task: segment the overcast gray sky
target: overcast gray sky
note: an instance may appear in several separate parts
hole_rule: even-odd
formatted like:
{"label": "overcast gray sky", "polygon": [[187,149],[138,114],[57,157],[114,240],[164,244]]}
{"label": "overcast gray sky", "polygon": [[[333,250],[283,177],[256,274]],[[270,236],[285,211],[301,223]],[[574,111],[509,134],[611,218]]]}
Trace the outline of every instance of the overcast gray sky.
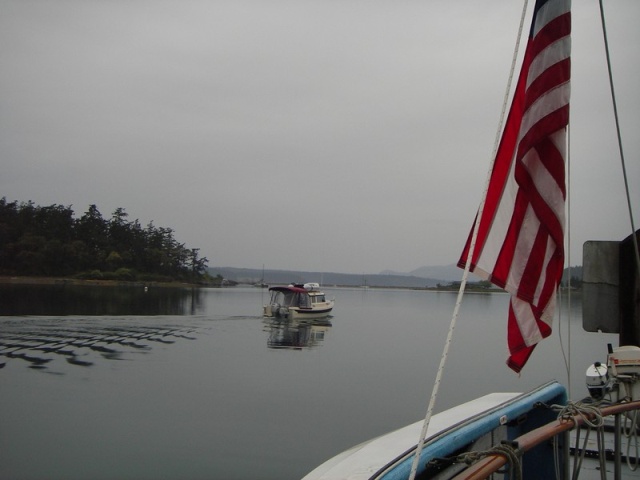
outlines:
{"label": "overcast gray sky", "polygon": [[[456,263],[477,209],[491,156],[522,5],[514,0],[194,0],[64,1],[0,0],[0,197],[44,205],[71,205],[78,217],[94,203],[107,219],[117,207],[124,207],[132,219],[174,229],[177,240],[201,250],[214,266],[376,273],[385,269],[408,271],[424,266]],[[597,0],[574,0],[573,16],[571,163],[571,264],[581,264],[581,245],[585,240],[620,239],[630,234],[617,151]],[[640,206],[640,115],[640,1],[610,0],[604,2],[634,207]]]}

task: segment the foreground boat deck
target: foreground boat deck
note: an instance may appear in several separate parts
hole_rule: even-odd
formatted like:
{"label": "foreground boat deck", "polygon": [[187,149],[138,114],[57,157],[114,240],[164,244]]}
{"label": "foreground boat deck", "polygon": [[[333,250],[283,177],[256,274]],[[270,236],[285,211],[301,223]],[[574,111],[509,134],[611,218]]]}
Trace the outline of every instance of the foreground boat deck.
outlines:
{"label": "foreground boat deck", "polygon": [[[593,430],[588,437],[585,445],[584,441],[587,430],[581,427],[580,431],[576,430],[571,432],[571,449],[572,461],[576,454],[576,437],[580,434],[580,448],[586,449],[580,473],[578,478],[588,480],[602,480],[602,476],[597,436]],[[635,480],[640,479],[640,468],[633,470],[638,464],[638,437],[628,437],[622,434],[621,441],[621,462],[620,479],[625,480]],[[604,437],[605,467],[605,474],[607,479],[614,479],[615,470],[614,465],[615,439],[614,433],[615,429],[613,419],[607,418],[605,422]]]}
{"label": "foreground boat deck", "polygon": [[[640,479],[640,470],[634,470],[638,455],[638,430],[628,437],[623,434],[620,439],[619,476],[616,476],[614,418],[618,418],[622,429],[629,427],[640,406],[640,402],[626,402],[597,406],[587,403],[567,403],[565,389],[554,381],[526,394],[501,393],[488,395],[433,416],[418,464],[417,479],[466,480],[519,478],[509,474],[511,465],[521,466],[524,479],[580,478],[585,479]],[[409,478],[423,421],[416,423],[356,446],[327,461],[305,476],[303,480],[405,480]],[[607,419],[604,428],[594,429],[594,419]],[[598,444],[598,430],[604,439],[602,448]],[[603,471],[600,462],[601,458],[605,461]],[[577,467],[580,475],[574,476]]]}

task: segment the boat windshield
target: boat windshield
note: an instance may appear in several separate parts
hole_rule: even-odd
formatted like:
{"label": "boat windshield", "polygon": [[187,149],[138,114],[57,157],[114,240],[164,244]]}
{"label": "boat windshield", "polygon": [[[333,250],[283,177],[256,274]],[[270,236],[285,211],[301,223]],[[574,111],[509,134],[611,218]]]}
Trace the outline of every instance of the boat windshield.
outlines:
{"label": "boat windshield", "polygon": [[282,306],[291,307],[289,306],[298,307],[304,307],[308,308],[311,307],[311,300],[308,294],[304,293],[293,292],[273,291],[271,298],[271,304],[277,304]]}
{"label": "boat windshield", "polygon": [[296,294],[297,298],[297,306],[302,307],[310,308],[311,306],[311,300],[309,295],[300,293]]}

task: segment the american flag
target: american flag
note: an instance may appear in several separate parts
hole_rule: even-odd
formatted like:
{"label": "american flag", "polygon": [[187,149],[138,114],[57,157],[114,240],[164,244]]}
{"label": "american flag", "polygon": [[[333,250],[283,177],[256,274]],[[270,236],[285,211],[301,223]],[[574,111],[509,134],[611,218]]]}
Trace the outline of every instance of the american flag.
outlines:
{"label": "american flag", "polygon": [[[570,0],[537,0],[522,66],[509,113],[496,156],[480,221],[477,239],[469,269],[483,279],[487,280],[511,294],[508,321],[508,344],[510,356],[506,364],[519,373],[538,342],[550,335],[557,287],[561,279],[564,265],[565,175],[566,128],[569,120],[571,23]],[[458,265],[463,269],[466,264],[471,242],[470,234]]]}

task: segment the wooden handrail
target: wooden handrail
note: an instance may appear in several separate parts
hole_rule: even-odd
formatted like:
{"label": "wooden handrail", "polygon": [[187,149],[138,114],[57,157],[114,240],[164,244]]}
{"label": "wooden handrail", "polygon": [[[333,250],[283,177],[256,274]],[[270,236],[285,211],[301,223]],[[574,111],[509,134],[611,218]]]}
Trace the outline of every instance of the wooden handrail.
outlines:
{"label": "wooden handrail", "polygon": [[[524,434],[514,440],[520,449],[524,452],[528,451],[543,442],[550,439],[559,434],[572,429],[583,424],[586,418],[592,417],[592,415],[587,415],[584,417],[580,415],[576,415],[568,419],[556,420]],[[488,456],[480,460],[453,478],[453,480],[479,480],[484,479],[495,472],[507,463],[507,459],[503,454],[496,453]],[[601,415],[604,416],[614,415],[640,409],[640,400],[635,402],[621,403],[601,408]]]}

